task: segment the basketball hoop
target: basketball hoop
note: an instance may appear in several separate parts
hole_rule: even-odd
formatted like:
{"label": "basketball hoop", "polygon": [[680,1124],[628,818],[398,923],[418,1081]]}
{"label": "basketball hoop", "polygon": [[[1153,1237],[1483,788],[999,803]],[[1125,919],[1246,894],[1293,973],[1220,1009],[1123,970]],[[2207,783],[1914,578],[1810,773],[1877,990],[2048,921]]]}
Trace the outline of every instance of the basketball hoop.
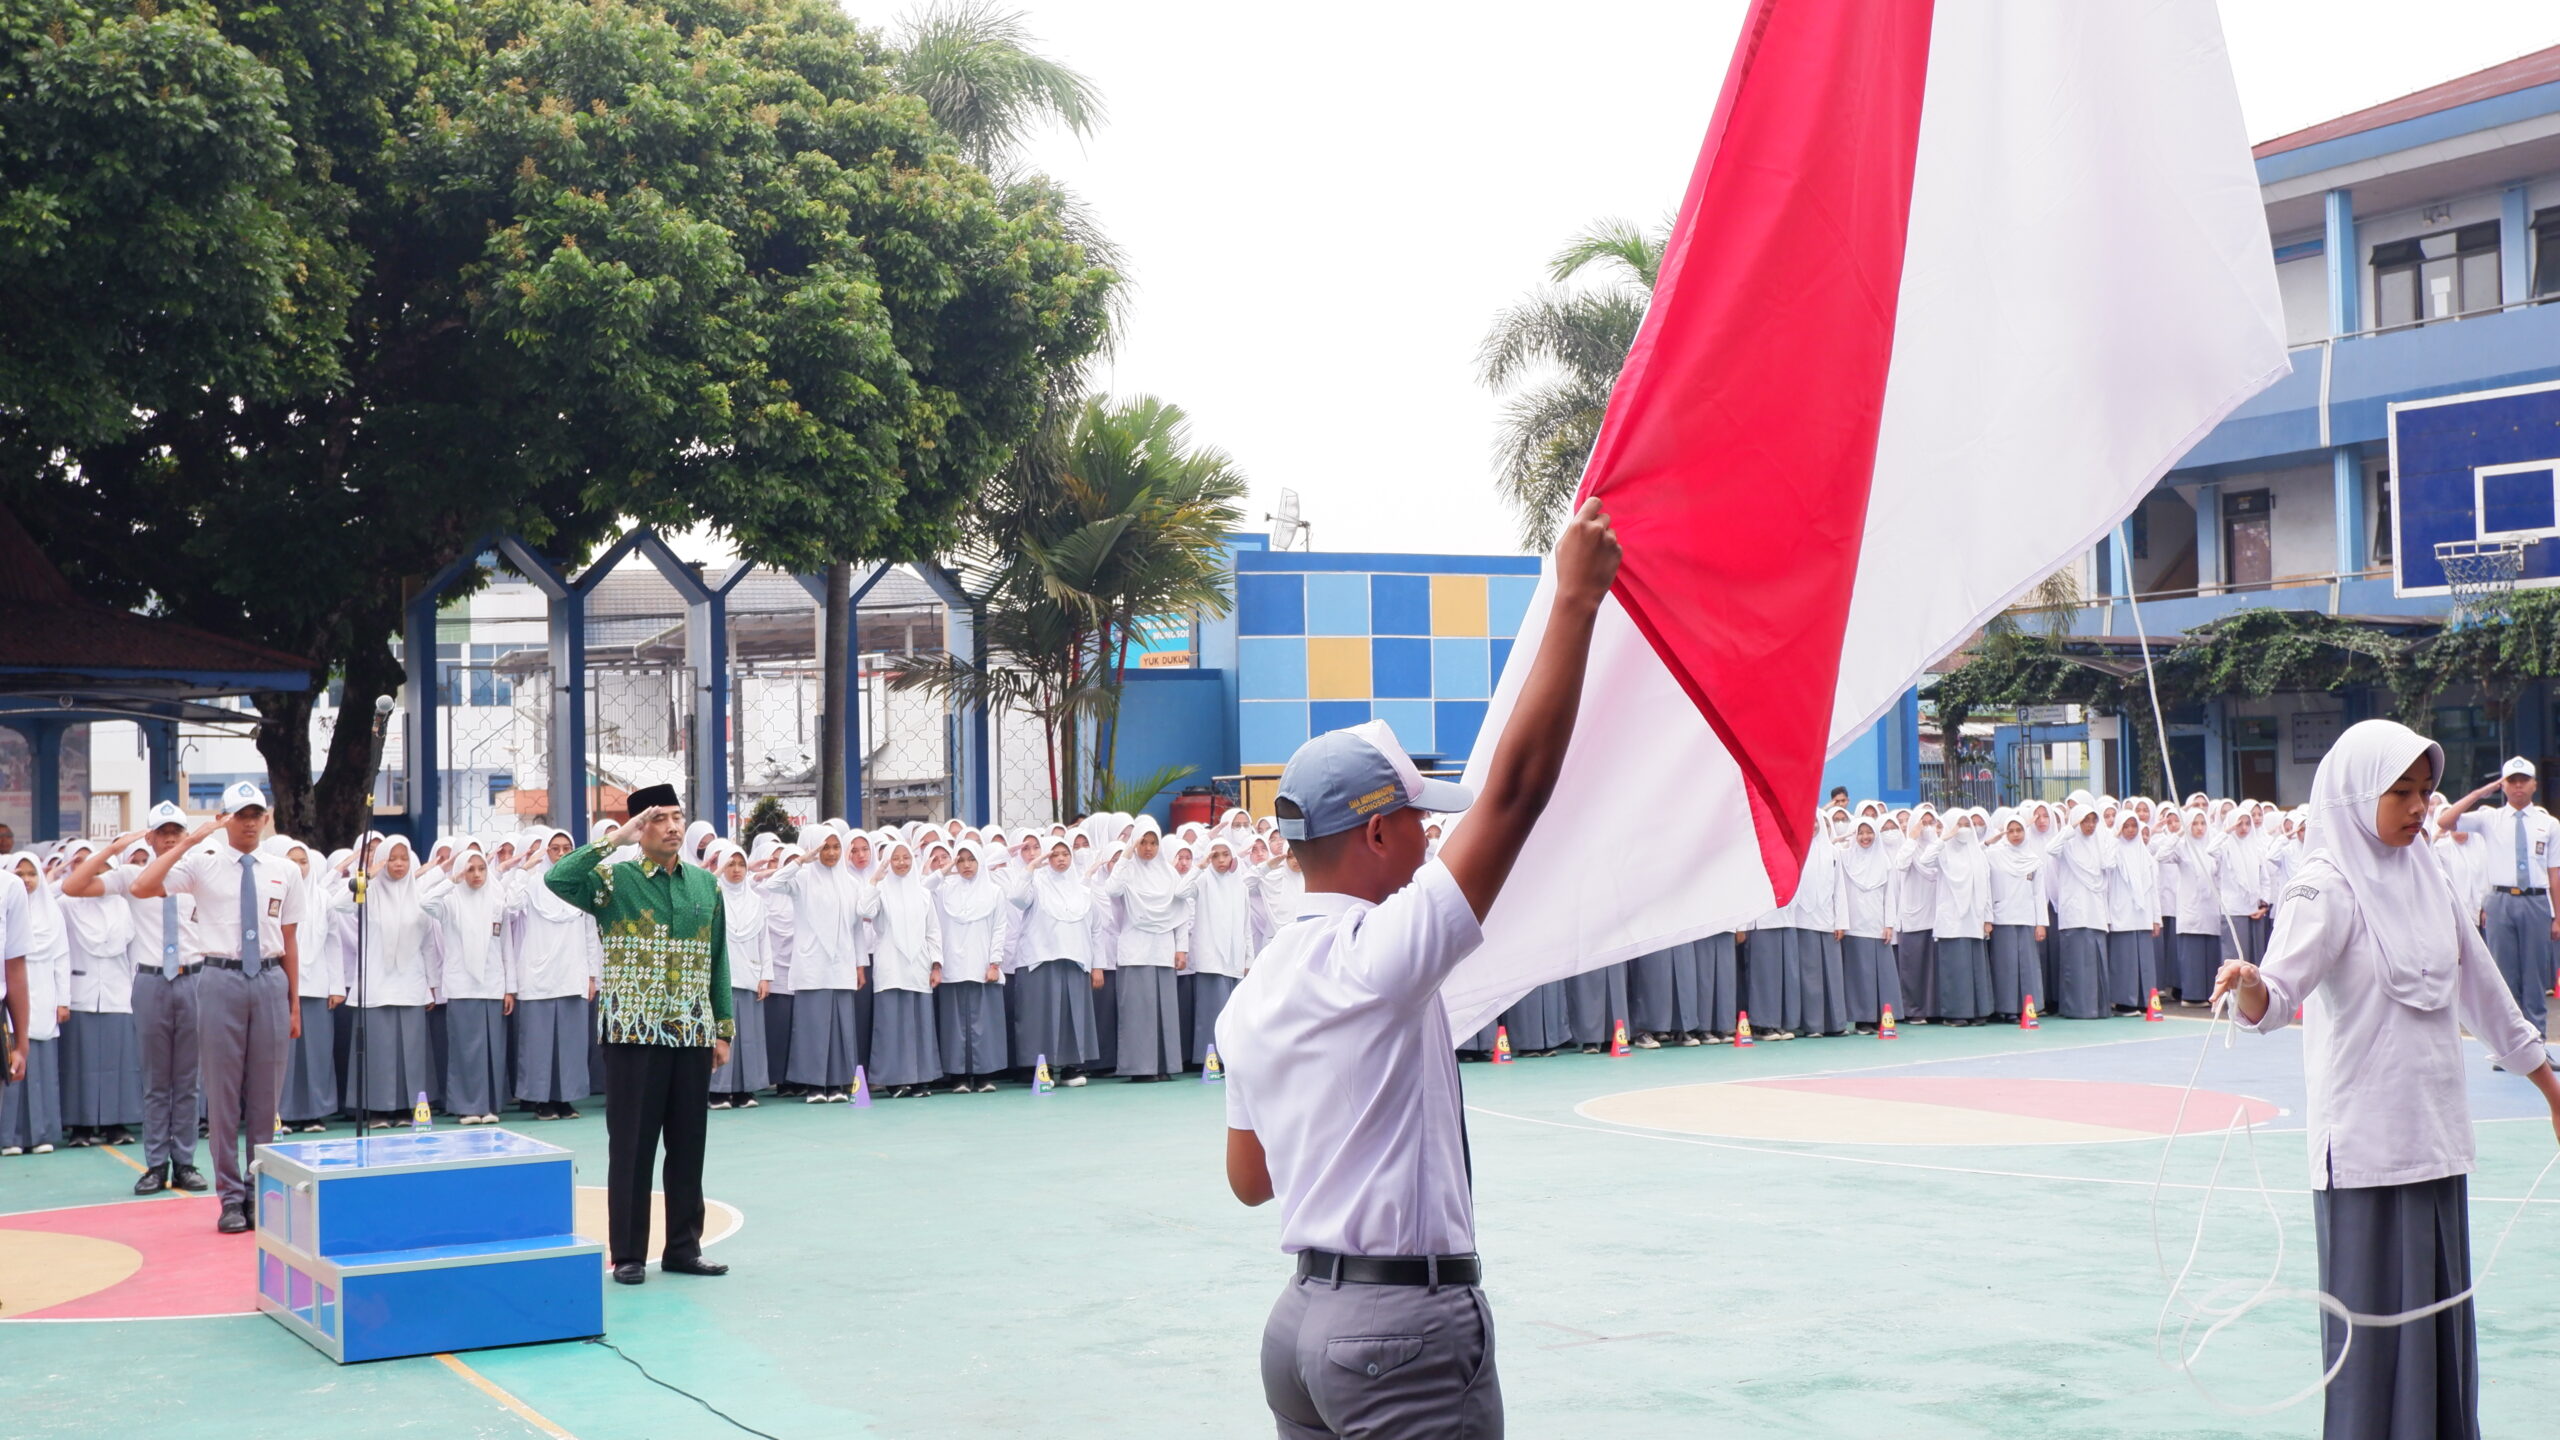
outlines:
{"label": "basketball hoop", "polygon": [[2438,542],[2433,551],[2445,574],[2459,620],[2474,623],[2505,618],[2524,565],[2526,547],[2538,542],[2528,538]]}

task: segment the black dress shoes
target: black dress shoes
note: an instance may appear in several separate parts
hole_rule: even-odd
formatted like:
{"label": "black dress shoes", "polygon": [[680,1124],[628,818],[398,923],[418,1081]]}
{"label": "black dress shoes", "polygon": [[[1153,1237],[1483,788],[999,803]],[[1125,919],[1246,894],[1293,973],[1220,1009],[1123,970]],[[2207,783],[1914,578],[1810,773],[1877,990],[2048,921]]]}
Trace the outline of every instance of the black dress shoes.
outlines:
{"label": "black dress shoes", "polygon": [[646,1276],[645,1264],[641,1262],[621,1262],[612,1267],[612,1278],[617,1283],[627,1285],[638,1285],[644,1283]]}
{"label": "black dress shoes", "polygon": [[202,1193],[210,1187],[195,1166],[178,1163],[171,1166],[169,1184],[177,1189],[191,1193]]}
{"label": "black dress shoes", "polygon": [[704,1260],[697,1256],[689,1259],[661,1259],[661,1270],[667,1273],[712,1277],[725,1275],[729,1269],[728,1265]]}
{"label": "black dress shoes", "polygon": [[157,1195],[167,1188],[167,1167],[154,1167],[145,1171],[134,1184],[133,1193],[138,1196]]}
{"label": "black dress shoes", "polygon": [[246,1232],[251,1228],[249,1219],[242,1206],[235,1204],[226,1204],[222,1208],[216,1229],[222,1234],[237,1234]]}

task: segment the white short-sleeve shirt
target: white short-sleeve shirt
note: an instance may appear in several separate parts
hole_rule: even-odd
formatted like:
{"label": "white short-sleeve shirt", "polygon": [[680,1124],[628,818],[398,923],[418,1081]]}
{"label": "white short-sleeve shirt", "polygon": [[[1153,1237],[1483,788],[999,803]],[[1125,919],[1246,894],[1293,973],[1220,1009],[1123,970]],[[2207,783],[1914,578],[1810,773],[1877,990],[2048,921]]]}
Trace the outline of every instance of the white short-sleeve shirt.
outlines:
{"label": "white short-sleeve shirt", "polygon": [[[2470,847],[2477,852],[2472,858],[2492,886],[2540,890],[2549,887],[2549,869],[2560,864],[2560,823],[2536,805],[2520,811],[2503,805],[2496,808],[2480,807],[2464,813],[2455,820],[2456,828],[2478,837]],[[2520,825],[2524,831],[2525,866],[2520,873],[2516,861],[2516,830]]]}
{"label": "white short-sleeve shirt", "polygon": [[241,958],[244,937],[239,920],[244,857],[253,863],[259,893],[256,907],[259,953],[270,963],[282,962],[284,927],[295,923],[303,908],[303,879],[297,867],[283,857],[251,851],[246,857],[228,843],[219,841],[190,850],[171,867],[162,883],[166,893],[192,897],[194,904],[183,920],[184,950],[189,957]]}
{"label": "white short-sleeve shirt", "polygon": [[1254,1130],[1262,1146],[1281,1214],[1281,1249],[1290,1252],[1317,1249],[1362,1256],[1449,1255],[1473,1250],[1472,1215],[1457,1064],[1439,987],[1456,964],[1479,945],[1483,936],[1472,907],[1444,864],[1434,858],[1405,887],[1376,905],[1339,893],[1309,892],[1296,899],[1294,920],[1275,935],[1232,994],[1216,1026],[1230,1128]]}

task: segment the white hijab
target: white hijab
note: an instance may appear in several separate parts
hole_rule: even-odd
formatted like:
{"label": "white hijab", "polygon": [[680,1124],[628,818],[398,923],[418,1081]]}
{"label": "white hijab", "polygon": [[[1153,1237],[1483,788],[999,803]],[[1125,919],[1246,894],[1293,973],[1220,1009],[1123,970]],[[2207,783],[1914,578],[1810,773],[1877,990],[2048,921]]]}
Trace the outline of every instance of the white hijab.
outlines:
{"label": "white hijab", "polygon": [[[965,924],[982,920],[1004,902],[1004,887],[993,875],[988,859],[989,849],[977,842],[961,840],[955,848],[955,866],[941,877],[937,892],[943,912],[951,920]],[[966,855],[977,861],[977,874],[964,880],[956,869],[957,855]]]}
{"label": "white hijab", "polygon": [[713,839],[703,850],[703,866],[715,875],[722,893],[725,924],[731,948],[754,945],[767,922],[766,903],[754,876],[732,883],[722,872],[730,856],[746,857],[736,844],[724,839]]}
{"label": "white hijab", "polygon": [[2440,865],[2418,844],[2396,847],[2383,843],[2375,826],[2378,801],[2413,763],[2423,758],[2431,769],[2429,788],[2442,780],[2446,758],[2440,745],[2396,722],[2370,719],[2348,728],[2320,763],[2312,786],[2309,858],[2325,860],[2340,873],[2358,915],[2374,941],[2381,985],[2392,998],[2419,1010],[2440,1010],[2453,1000],[2460,951],[2457,927],[2466,922]]}
{"label": "white hijab", "polygon": [[[1893,869],[1893,858],[1884,835],[1877,822],[1871,818],[1861,818],[1854,825],[1850,841],[1839,853],[1839,866],[1849,885],[1861,891],[1879,891],[1889,882]],[[1856,830],[1866,830],[1876,837],[1874,843],[1863,847],[1855,842]]]}

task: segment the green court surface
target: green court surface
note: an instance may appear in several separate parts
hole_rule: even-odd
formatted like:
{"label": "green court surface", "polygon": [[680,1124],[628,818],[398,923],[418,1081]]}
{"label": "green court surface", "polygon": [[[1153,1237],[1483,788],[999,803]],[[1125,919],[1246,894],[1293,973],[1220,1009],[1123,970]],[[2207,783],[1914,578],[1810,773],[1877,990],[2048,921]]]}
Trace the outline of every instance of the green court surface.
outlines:
{"label": "green court surface", "polygon": [[[2059,1122],[2140,1131],[2196,1067],[2205,1026],[2131,1019],[2016,1029],[1911,1027],[1895,1042],[1847,1038],[1465,1066],[1480,1221],[1512,1435],[1951,1436],[2312,1435],[2319,1402],[2265,1417],[2218,1411],[2154,1355],[2154,1327],[2167,1286],[2155,1267],[2150,1214],[2162,1139],[2053,1140],[2051,1095],[2089,1097]],[[785,1102],[713,1116],[707,1190],[744,1219],[710,1254],[735,1268],[719,1281],[662,1276],[606,1294],[610,1340],[654,1372],[774,1437],[1128,1437],[1268,1435],[1255,1364],[1261,1321],[1285,1274],[1273,1211],[1236,1206],[1222,1184],[1220,1090],[1210,1085],[1103,1082],[1082,1089],[820,1107]],[[0,1323],[0,1434],[66,1435],[707,1437],[742,1434],[596,1345],[566,1344],[336,1367],[262,1316]],[[2283,1109],[2254,1139],[2270,1196],[2256,1191],[2246,1136],[2232,1140],[2197,1273],[2211,1284],[2264,1278],[2282,1216],[2287,1283],[2312,1284],[2313,1252],[2294,1036],[2205,1050],[2203,1086]],[[2480,1301],[2485,1434],[2526,1434],[2560,1371],[2560,1180],[2526,1214]],[[2476,1062],[2481,1162],[2473,1180],[2476,1265],[2554,1148],[2529,1088]],[[2317,1377],[2316,1328],[2308,1305],[2279,1302],[2224,1331],[2199,1369],[2229,1400],[2269,1403]],[[109,1153],[80,1151],[0,1162],[0,1211],[29,1212],[119,1199],[134,1172]],[[2158,1213],[2171,1268],[2184,1257],[2222,1135],[2179,1139]],[[1928,1082],[1917,1104],[2018,1114],[2020,1143],[1912,1144],[1905,1078]],[[1807,1095],[1835,1121],[1820,1144],[1725,1132],[1728,1099]],[[600,1106],[579,1122],[515,1127],[580,1151],[582,1184],[602,1183]],[[1585,1113],[1605,1096],[1683,1086],[1646,1114],[1689,1116],[1640,1129]],[[1838,1139],[1870,1103],[1873,1134]]]}

